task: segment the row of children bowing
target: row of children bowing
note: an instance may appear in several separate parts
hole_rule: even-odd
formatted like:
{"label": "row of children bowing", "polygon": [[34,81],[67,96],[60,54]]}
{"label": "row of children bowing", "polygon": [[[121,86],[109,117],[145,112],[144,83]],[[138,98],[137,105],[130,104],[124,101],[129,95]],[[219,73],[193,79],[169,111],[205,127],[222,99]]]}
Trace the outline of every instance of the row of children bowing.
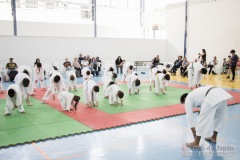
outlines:
{"label": "row of children bowing", "polygon": [[[50,73],[50,83],[42,99],[42,103],[45,103],[45,101],[49,100],[51,94],[54,101],[56,93],[59,93],[58,98],[60,101],[63,110],[69,111],[78,109],[76,108],[80,100],[80,96],[70,93],[71,89],[76,90],[76,75],[74,70],[67,71],[67,88],[64,82],[62,75],[58,71],[52,70]],[[9,85],[7,92],[7,99],[5,111],[5,115],[9,115],[12,109],[18,108],[19,112],[24,113],[24,108],[22,102],[23,99],[26,99],[27,105],[32,106],[29,96],[34,94],[34,88],[36,87],[36,83],[33,87],[31,80],[31,72],[28,67],[19,72],[15,78],[15,84]],[[105,68],[106,71],[103,77],[103,87],[104,97],[109,99],[109,104],[113,105],[117,105],[119,104],[123,105],[123,101],[124,93],[118,85],[116,81],[118,75],[114,71],[113,67],[110,66]],[[89,68],[85,67],[82,71],[83,79],[83,89],[84,97],[85,101],[89,107],[98,106],[98,99],[99,87],[93,79]],[[137,74],[133,70],[133,66],[129,65],[126,72],[125,76],[127,81],[128,90],[129,94],[139,94],[139,87],[141,83]],[[159,89],[165,94],[163,90],[163,86],[167,86],[165,82],[169,80],[170,76],[163,71],[163,74],[161,71],[157,71],[155,75],[155,88],[156,94],[159,94]],[[34,78],[43,81],[41,76]],[[42,84],[41,87],[45,89]]]}

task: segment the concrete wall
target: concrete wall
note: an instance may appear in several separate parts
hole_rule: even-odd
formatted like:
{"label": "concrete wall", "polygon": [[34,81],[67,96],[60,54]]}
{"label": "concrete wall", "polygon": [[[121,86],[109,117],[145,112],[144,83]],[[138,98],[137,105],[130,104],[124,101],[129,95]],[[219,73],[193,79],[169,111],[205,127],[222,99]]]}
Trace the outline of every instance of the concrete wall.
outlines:
{"label": "concrete wall", "polygon": [[10,36],[0,36],[0,46],[1,54],[0,63],[5,65],[10,57],[13,57],[15,62],[20,65],[21,64],[26,64],[32,66],[36,58],[40,58],[43,63],[51,64],[54,62],[64,63],[65,58],[69,58],[72,62],[74,57],[78,57],[79,53],[83,53],[83,55],[98,56],[104,61],[113,61],[119,56],[128,61],[141,60],[151,60],[155,56],[156,56],[158,53],[163,61],[165,59],[166,51],[166,40],[155,40],[133,39],[102,38],[83,38],[43,37],[26,37],[16,36],[18,37]]}

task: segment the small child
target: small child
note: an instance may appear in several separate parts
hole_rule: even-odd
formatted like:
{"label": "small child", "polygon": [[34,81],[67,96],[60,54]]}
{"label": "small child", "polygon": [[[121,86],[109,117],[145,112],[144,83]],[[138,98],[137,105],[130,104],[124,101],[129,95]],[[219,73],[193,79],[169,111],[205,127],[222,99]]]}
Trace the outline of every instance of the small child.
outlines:
{"label": "small child", "polygon": [[38,81],[40,81],[41,88],[44,88],[45,90],[44,79],[44,70],[41,63],[37,63],[37,65],[35,65],[34,70],[34,88],[38,87],[37,86]]}
{"label": "small child", "polygon": [[56,72],[53,72],[50,78],[50,83],[49,87],[45,93],[43,98],[42,99],[42,103],[44,103],[44,101],[48,100],[50,96],[51,92],[52,93],[54,102],[55,100],[55,96],[56,92],[58,92],[62,91],[67,90],[65,85],[63,81],[63,79],[60,73],[55,71]]}
{"label": "small child", "polygon": [[74,70],[69,70],[71,71],[67,71],[67,83],[68,89],[70,92],[73,88],[75,92],[76,90],[76,86],[77,82],[76,73]]}
{"label": "small child", "polygon": [[110,84],[107,89],[109,94],[109,104],[114,105],[115,105],[119,104],[118,99],[119,98],[121,102],[119,103],[122,105],[123,105],[123,101],[122,99],[124,96],[124,94],[118,85],[112,82],[112,84],[110,81]]}
{"label": "small child", "polygon": [[28,106],[33,106],[30,102],[30,97],[29,97],[32,91],[32,85],[31,81],[29,77],[26,73],[18,73],[15,78],[14,80],[16,85],[18,85],[23,98],[24,100],[25,98]]}
{"label": "small child", "polygon": [[98,105],[98,98],[99,86],[96,85],[96,82],[90,79],[91,80],[86,80],[83,85],[84,96],[85,100],[86,101],[88,106],[90,107],[95,106],[97,107]]}
{"label": "small child", "polygon": [[164,81],[169,81],[170,79],[170,75],[168,74],[164,74],[160,72],[162,71],[157,71],[155,78],[155,91],[156,95],[159,95],[159,89],[163,94],[167,94],[166,93],[164,90],[165,86],[164,88]]}
{"label": "small child", "polygon": [[7,116],[11,114],[11,111],[15,109],[16,108],[18,108],[19,112],[23,114],[27,113],[24,110],[23,104],[22,101],[22,94],[21,94],[19,86],[15,84],[11,84],[7,89],[6,103],[5,112],[4,116]]}
{"label": "small child", "polygon": [[70,112],[72,110],[77,110],[77,106],[79,102],[80,98],[80,96],[75,95],[67,91],[61,91],[58,96],[58,100],[59,99],[63,110],[66,111]]}
{"label": "small child", "polygon": [[132,73],[130,76],[129,74],[128,83],[129,94],[134,94],[132,93],[139,94],[139,87],[141,83],[136,73]]}

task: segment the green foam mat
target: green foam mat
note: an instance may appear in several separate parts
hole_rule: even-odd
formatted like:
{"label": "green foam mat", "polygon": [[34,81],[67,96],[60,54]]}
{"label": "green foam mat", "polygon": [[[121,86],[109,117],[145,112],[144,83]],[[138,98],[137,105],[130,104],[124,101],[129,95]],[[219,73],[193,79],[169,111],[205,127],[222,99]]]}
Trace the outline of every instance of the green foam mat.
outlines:
{"label": "green foam mat", "polygon": [[0,99],[1,112],[0,119],[0,147],[24,143],[52,138],[60,137],[62,136],[91,131],[92,129],[74,120],[70,117],[52,108],[45,104],[41,104],[41,102],[31,97],[31,102],[35,105],[31,107],[26,105],[24,101],[24,108],[27,114],[20,114],[17,109],[13,110],[10,116],[4,117],[5,103],[5,99]]}
{"label": "green foam mat", "polygon": [[[96,108],[102,111],[110,114],[114,114],[126,112],[139,110],[158,107],[176,104],[180,104],[179,97],[184,93],[190,92],[189,90],[185,89],[171,87],[167,87],[167,92],[166,90],[167,95],[164,95],[160,93],[160,96],[156,96],[155,92],[154,90],[150,91],[149,90],[149,84],[145,83],[142,83],[140,89],[140,94],[136,94],[130,95],[128,93],[127,84],[119,85],[125,94],[123,100],[124,107],[123,105],[123,107],[119,105],[116,107],[112,105],[109,104],[108,99],[104,98],[103,91],[102,87],[100,87],[99,96],[99,106]],[[82,88],[81,88],[74,94],[80,94],[81,98],[81,102],[87,103],[84,101]]]}

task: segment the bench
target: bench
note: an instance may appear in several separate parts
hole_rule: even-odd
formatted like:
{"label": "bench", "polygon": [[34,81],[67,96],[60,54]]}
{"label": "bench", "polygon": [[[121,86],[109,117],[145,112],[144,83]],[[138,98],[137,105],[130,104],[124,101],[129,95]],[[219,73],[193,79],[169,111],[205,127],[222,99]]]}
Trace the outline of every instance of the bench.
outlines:
{"label": "bench", "polygon": [[151,64],[151,61],[134,61],[134,66],[137,72],[137,68],[139,67],[150,66],[148,67],[152,66],[148,64]]}

